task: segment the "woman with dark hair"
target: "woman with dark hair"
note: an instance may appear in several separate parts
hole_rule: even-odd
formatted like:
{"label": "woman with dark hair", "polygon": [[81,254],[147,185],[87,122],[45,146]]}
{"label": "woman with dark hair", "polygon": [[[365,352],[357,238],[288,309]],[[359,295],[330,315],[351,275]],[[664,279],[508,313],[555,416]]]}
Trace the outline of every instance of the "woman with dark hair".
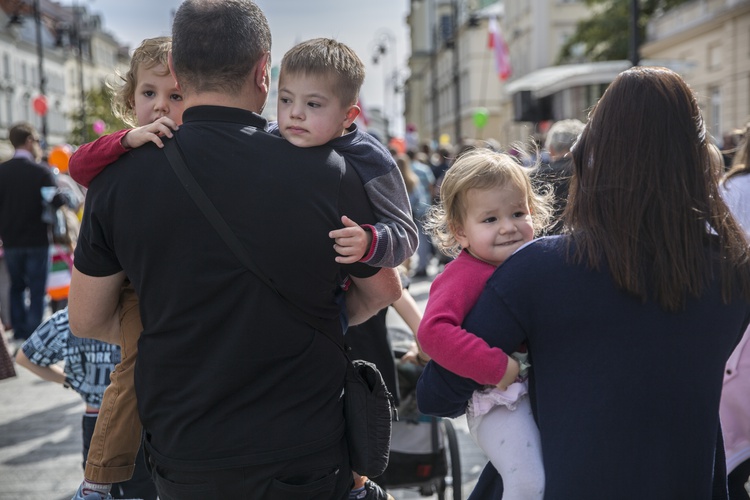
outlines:
{"label": "woman with dark hair", "polygon": [[[526,341],[532,366],[529,388],[540,433],[546,479],[545,499],[634,499],[645,500],[726,498],[726,474],[718,409],[725,363],[750,321],[750,254],[742,232],[719,195],[719,170],[710,159],[709,142],[695,95],[679,75],[665,68],[634,67],[618,75],[597,104],[573,151],[574,171],[565,216],[569,234],[534,240],[511,257],[494,273],[463,327],[505,351]],[[431,362],[420,379],[417,391],[421,412],[444,416],[461,415],[477,383],[456,376]],[[474,491],[473,498],[500,498],[502,487],[496,471],[488,466]]]}
{"label": "woman with dark hair", "polygon": [[[746,485],[750,482],[750,335],[747,331],[730,357],[724,375],[724,384],[720,407],[720,414],[725,441],[729,490],[729,495],[732,500],[747,499],[750,495]],[[750,174],[750,122],[742,133],[744,137],[737,148],[731,168],[724,178],[721,188],[723,196],[733,214],[745,232],[746,238],[750,243]]]}

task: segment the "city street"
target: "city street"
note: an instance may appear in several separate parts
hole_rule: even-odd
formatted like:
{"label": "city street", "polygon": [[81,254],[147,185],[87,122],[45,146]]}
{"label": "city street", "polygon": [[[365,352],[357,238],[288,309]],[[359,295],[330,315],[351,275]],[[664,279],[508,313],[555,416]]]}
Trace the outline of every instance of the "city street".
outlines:
{"label": "city street", "polygon": [[[38,378],[22,367],[16,367],[17,377],[0,381],[0,500],[69,500],[82,479],[81,450],[81,420],[85,405],[76,393]],[[463,499],[467,496],[487,460],[472,441],[463,418],[452,420],[458,438],[461,462]],[[431,281],[414,281],[410,289],[420,306],[424,309]],[[417,491],[398,489],[390,491],[397,500],[408,500],[420,498],[435,499],[437,495],[422,497]],[[392,310],[388,315],[389,325],[397,329],[404,325]],[[453,498],[449,487],[446,498]]]}

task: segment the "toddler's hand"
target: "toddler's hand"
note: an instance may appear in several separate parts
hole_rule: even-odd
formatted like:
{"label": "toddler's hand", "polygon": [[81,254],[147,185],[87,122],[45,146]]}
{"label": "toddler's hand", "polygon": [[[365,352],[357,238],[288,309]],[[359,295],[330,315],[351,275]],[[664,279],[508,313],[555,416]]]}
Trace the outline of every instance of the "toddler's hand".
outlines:
{"label": "toddler's hand", "polygon": [[508,361],[507,367],[504,375],[501,380],[496,387],[501,390],[506,391],[509,385],[516,381],[519,375],[520,371],[520,366],[518,362],[514,358],[509,356]]}
{"label": "toddler's hand", "polygon": [[357,262],[364,257],[369,250],[372,240],[372,234],[368,231],[364,229],[346,216],[342,216],[341,220],[345,227],[340,229],[329,232],[329,237],[335,240],[334,248],[339,255],[335,258],[336,262],[343,264],[349,264]]}
{"label": "toddler's hand", "polygon": [[158,119],[147,125],[135,128],[129,131],[122,139],[122,145],[126,148],[137,148],[149,142],[152,142],[162,149],[164,145],[161,137],[165,136],[170,138],[173,137],[172,130],[176,131],[179,127],[173,120],[165,116]]}

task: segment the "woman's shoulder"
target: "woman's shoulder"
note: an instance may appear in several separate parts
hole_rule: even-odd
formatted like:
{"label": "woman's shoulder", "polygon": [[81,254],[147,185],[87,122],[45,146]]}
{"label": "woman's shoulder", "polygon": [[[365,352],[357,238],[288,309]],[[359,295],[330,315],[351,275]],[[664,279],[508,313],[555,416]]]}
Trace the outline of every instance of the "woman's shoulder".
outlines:
{"label": "woman's shoulder", "polygon": [[527,243],[516,251],[506,262],[507,263],[514,261],[521,262],[535,261],[540,258],[551,259],[555,260],[564,258],[568,251],[570,246],[569,237],[564,235],[556,235],[537,238]]}
{"label": "woman's shoulder", "polygon": [[537,277],[542,281],[551,275],[557,275],[565,268],[570,267],[570,262],[566,257],[569,251],[568,236],[556,235],[535,239],[521,247],[496,270],[490,279],[497,280],[510,280],[514,282],[518,280],[533,281]]}

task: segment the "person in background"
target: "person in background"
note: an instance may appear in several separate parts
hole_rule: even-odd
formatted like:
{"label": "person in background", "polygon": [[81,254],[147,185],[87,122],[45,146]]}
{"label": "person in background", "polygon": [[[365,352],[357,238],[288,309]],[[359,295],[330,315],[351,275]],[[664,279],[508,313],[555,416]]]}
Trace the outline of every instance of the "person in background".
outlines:
{"label": "person in background", "polygon": [[[711,159],[710,142],[695,94],[678,74],[663,67],[635,67],[618,74],[591,112],[589,120],[573,150],[574,171],[565,216],[569,233],[536,239],[507,259],[492,276],[462,326],[505,352],[526,341],[531,365],[529,383],[532,406],[540,432],[546,482],[545,500],[608,498],[659,500],[667,498],[726,498],[726,472],[718,410],[726,362],[750,322],[750,247],[719,193],[720,170]],[[421,412],[451,417],[466,412],[467,400],[480,385],[429,362],[420,379],[417,394]],[[471,498],[501,498],[502,482],[494,467],[486,467]]]}
{"label": "person in background", "polygon": [[724,167],[727,171],[732,168],[734,161],[733,161],[745,134],[747,129],[737,128],[723,134],[721,149],[721,153]]}
{"label": "person in background", "polygon": [[[408,149],[407,154],[411,162],[412,171],[417,175],[425,193],[428,195],[428,205],[432,206],[432,200],[434,199],[435,179],[431,169],[428,164],[427,156],[423,153]],[[418,263],[414,273],[414,277],[426,277],[428,272],[428,267],[434,253],[434,248],[430,237],[425,230],[424,223],[424,216],[415,218],[419,233],[419,244],[417,250]]]}
{"label": "person in background", "polygon": [[[42,218],[45,205],[52,211],[63,205],[64,199],[58,194],[54,177],[50,169],[39,163],[41,156],[38,133],[29,123],[17,123],[9,129],[9,139],[15,150],[14,157],[0,165],[0,237],[3,243],[4,258],[10,278],[10,318],[15,341],[25,341],[42,321],[46,295],[46,285],[50,262],[50,245],[52,241],[52,220]],[[27,305],[26,298],[27,290],[29,299]]]}
{"label": "person in background", "polygon": [[536,189],[544,189],[548,186],[552,187],[554,195],[552,223],[543,231],[543,235],[561,234],[564,224],[562,217],[567,201],[570,178],[573,172],[572,159],[570,155],[571,148],[584,128],[584,124],[580,121],[575,119],[556,121],[546,134],[545,147],[549,155],[549,162],[540,164],[533,172],[532,179]]}
{"label": "person in background", "polygon": [[[724,384],[721,397],[720,412],[726,452],[729,493],[731,500],[746,500],[750,495],[750,397],[750,333],[746,332],[729,359],[724,374]],[[732,167],[724,177],[721,188],[722,195],[732,213],[744,231],[748,244],[750,244],[750,174],[750,122],[744,129],[744,138],[740,143],[735,153]],[[719,152],[715,161],[720,162]]]}
{"label": "person in background", "polygon": [[11,330],[10,311],[10,277],[7,266],[4,253],[4,248],[0,239],[0,322],[5,330]]}
{"label": "person in background", "polygon": [[435,197],[439,196],[439,188],[443,178],[443,176],[450,166],[454,158],[453,151],[453,147],[449,145],[442,145],[432,154],[431,161],[431,166],[435,180]]}
{"label": "person in background", "polygon": [[[314,498],[346,498],[354,485],[343,430],[342,390],[347,360],[335,344],[289,312],[290,304],[341,332],[342,292],[351,324],[362,322],[401,295],[395,270],[361,264],[339,265],[329,237],[345,215],[361,224],[375,223],[360,177],[329,147],[301,149],[265,131],[266,123],[259,115],[269,95],[271,38],[267,20],[256,4],[248,0],[187,0],[180,5],[174,19],[170,70],[184,99],[183,123],[172,137],[197,181],[253,259],[277,286],[279,294],[243,266],[225,244],[217,243],[217,235],[174,174],[162,150],[150,143],[129,152],[91,181],[77,251],[69,304],[71,327],[76,335],[113,341],[119,338],[119,292],[125,275],[132,281],[140,302],[143,325],[135,376],[138,408],[160,500],[221,497],[254,498]],[[277,232],[279,221],[295,221],[295,231]],[[349,278],[352,286],[344,293],[340,285]]]}
{"label": "person in background", "polygon": [[[406,154],[400,154],[396,156],[396,162],[405,186],[411,208],[411,212],[410,217],[412,221],[418,221],[423,219],[430,207],[430,200],[428,192],[425,190],[419,178],[411,168],[411,161]],[[417,271],[419,271],[419,276],[426,276],[426,271],[427,259],[424,262],[419,260]],[[410,270],[410,261],[405,261],[405,267]]]}
{"label": "person in background", "polygon": [[[82,419],[83,467],[85,466],[104,392],[110,381],[109,376],[120,359],[120,350],[119,346],[91,339],[79,339],[70,333],[68,318],[68,312],[66,308],[56,312],[37,328],[21,347],[16,356],[17,364],[26,368],[42,379],[60,384],[63,388],[75,390],[87,405]],[[157,500],[156,490],[143,457],[143,451],[140,450],[133,477],[126,481],[113,485],[112,498],[137,498],[145,500]],[[56,363],[61,361],[65,362],[62,368]]]}

